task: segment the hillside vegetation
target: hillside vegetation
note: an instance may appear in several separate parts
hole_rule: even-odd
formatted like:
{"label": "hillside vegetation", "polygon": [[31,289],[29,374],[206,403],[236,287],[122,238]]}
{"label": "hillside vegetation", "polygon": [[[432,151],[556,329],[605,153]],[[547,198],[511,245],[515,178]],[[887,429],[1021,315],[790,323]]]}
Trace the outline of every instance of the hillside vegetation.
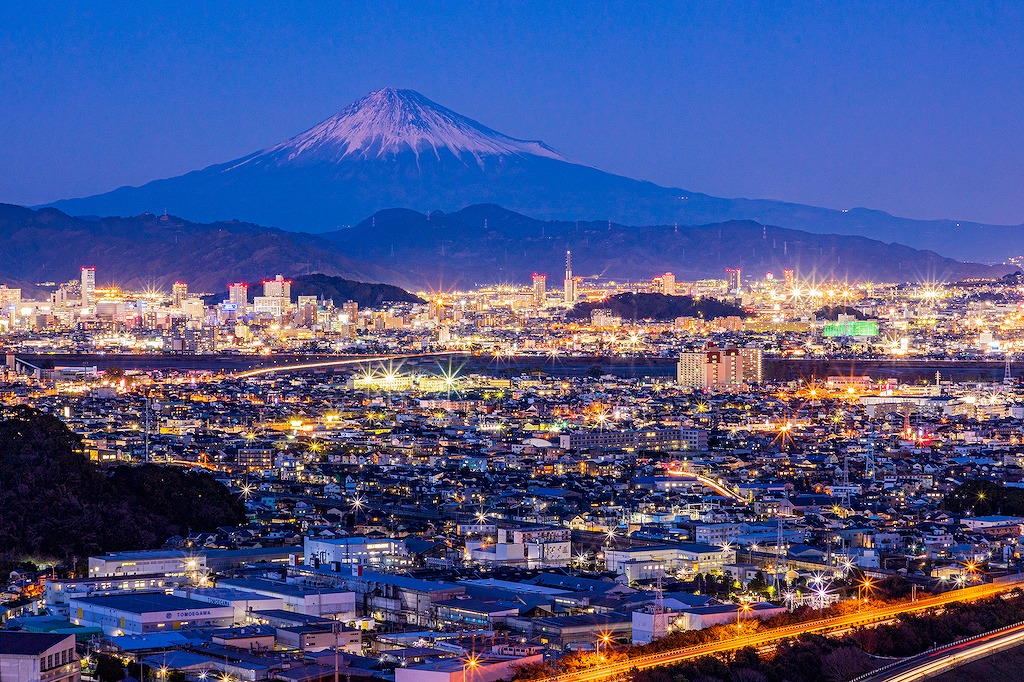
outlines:
{"label": "hillside vegetation", "polygon": [[78,563],[91,554],[111,551],[159,547],[169,536],[241,523],[246,517],[243,503],[207,473],[157,465],[120,465],[104,471],[84,456],[79,438],[54,416],[21,406],[0,410],[0,563],[30,560],[38,562],[59,561]]}

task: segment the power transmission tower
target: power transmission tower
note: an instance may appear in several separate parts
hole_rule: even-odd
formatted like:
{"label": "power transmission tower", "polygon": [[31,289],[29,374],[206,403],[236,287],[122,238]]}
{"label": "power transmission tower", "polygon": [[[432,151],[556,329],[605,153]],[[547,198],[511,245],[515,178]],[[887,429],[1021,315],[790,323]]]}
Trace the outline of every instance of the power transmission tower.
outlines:
{"label": "power transmission tower", "polygon": [[841,501],[842,507],[846,510],[850,509],[850,494],[849,471],[849,453],[844,453],[842,476],[842,483],[843,489]]}

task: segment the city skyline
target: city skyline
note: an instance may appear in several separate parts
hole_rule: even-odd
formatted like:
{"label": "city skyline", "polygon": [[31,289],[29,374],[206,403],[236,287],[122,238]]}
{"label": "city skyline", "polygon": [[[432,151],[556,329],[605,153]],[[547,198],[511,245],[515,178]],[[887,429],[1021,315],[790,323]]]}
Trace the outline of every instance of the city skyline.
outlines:
{"label": "city skyline", "polygon": [[271,5],[234,1],[0,7],[0,148],[0,537],[0,680],[14,682],[900,682],[957,676],[979,682],[1018,680],[1024,626],[1024,227],[969,220],[1020,222],[1023,6],[1006,2],[796,3],[369,3]]}

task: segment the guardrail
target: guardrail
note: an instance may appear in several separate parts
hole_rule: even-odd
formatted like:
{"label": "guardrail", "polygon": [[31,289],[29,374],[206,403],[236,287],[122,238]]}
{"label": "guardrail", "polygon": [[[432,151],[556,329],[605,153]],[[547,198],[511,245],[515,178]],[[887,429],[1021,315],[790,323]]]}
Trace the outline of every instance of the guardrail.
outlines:
{"label": "guardrail", "polygon": [[[849,619],[853,613],[811,621],[796,623],[732,639],[726,639],[648,654],[631,658],[608,665],[609,675],[620,669],[628,670],[635,665],[644,663],[658,658],[696,654],[714,645],[733,644],[732,650],[756,644],[766,644],[791,632],[799,633],[827,628],[831,624]],[[894,616],[911,611],[927,609],[932,605],[938,606],[946,602],[951,595],[961,596],[968,598],[979,592],[985,592],[993,586],[1007,587],[1024,581],[1024,574],[1015,574],[1011,576],[1005,576],[1000,583],[985,583],[950,591],[916,601],[894,604],[874,613],[865,613],[863,618],[854,618],[851,622],[843,623],[847,627],[855,627],[893,618]],[[537,682],[566,682],[578,675],[599,671],[600,667],[579,670],[549,677]],[[891,665],[901,664],[902,660]],[[710,650],[708,654],[717,653]]]}
{"label": "guardrail", "polygon": [[1024,620],[1016,623],[970,637],[962,638],[953,642],[948,643],[941,645],[935,645],[924,651],[914,655],[893,662],[886,665],[863,674],[848,681],[849,682],[863,682],[879,674],[913,661],[917,659],[922,659],[933,653],[996,634],[1010,630],[1019,627],[1024,626]]}

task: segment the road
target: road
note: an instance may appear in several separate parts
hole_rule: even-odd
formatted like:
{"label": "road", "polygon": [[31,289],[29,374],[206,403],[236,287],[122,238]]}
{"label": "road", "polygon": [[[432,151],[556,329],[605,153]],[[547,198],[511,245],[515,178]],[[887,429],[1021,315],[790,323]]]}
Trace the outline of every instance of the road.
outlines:
{"label": "road", "polygon": [[969,640],[948,645],[911,658],[886,669],[858,678],[858,682],[914,682],[927,679],[940,673],[972,661],[1024,643],[1024,622],[1011,627],[991,632]]}
{"label": "road", "polygon": [[757,648],[778,643],[783,640],[810,633],[824,633],[884,622],[904,613],[925,611],[958,601],[970,601],[994,596],[1018,587],[1021,579],[1015,582],[995,584],[988,583],[951,591],[938,595],[920,599],[915,602],[906,602],[878,607],[847,615],[795,624],[777,628],[755,631],[750,635],[651,654],[614,662],[602,666],[546,678],[545,682],[595,682],[611,678],[622,679],[633,669],[645,669],[674,664],[698,657],[728,652],[747,647]]}

